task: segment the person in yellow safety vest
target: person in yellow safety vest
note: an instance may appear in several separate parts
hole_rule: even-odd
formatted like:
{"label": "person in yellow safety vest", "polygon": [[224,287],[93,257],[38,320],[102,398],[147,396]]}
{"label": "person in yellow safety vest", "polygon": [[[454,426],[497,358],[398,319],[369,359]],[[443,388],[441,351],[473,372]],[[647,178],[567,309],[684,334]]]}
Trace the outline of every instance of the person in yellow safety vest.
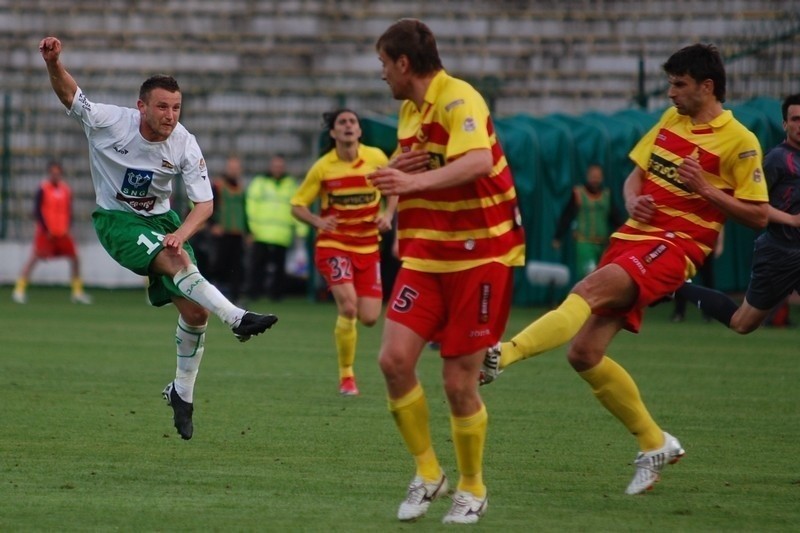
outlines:
{"label": "person in yellow safety vest", "polygon": [[278,154],[271,157],[268,173],[255,176],[247,188],[245,202],[245,210],[252,239],[252,243],[249,268],[249,281],[246,293],[249,300],[257,300],[266,288],[267,295],[274,300],[282,300],[286,283],[286,258],[288,249],[293,245],[295,238],[304,238],[308,231],[307,227],[292,217],[290,201],[298,186],[296,179],[286,172],[285,158]]}

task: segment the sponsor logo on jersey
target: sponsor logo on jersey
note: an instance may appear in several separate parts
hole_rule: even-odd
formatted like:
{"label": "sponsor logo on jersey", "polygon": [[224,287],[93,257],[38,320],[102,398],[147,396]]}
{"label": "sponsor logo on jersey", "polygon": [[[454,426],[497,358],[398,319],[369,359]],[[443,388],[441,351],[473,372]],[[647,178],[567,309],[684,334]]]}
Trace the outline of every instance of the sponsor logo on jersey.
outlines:
{"label": "sponsor logo on jersey", "polygon": [[445,163],[444,157],[442,154],[434,153],[429,153],[429,161],[428,168],[431,170],[437,169],[443,167]]}
{"label": "sponsor logo on jersey", "polygon": [[667,181],[676,187],[687,192],[690,192],[686,186],[680,181],[678,174],[678,167],[674,163],[663,158],[655,154],[652,154],[650,160],[648,170],[651,174],[666,181]]}
{"label": "sponsor logo on jersey", "polygon": [[375,202],[377,192],[372,192],[370,193],[351,194],[343,195],[330,195],[329,199],[331,205],[353,206],[354,205],[366,205]]}
{"label": "sponsor logo on jersey", "polygon": [[445,111],[449,111],[454,108],[465,103],[463,99],[458,99],[448,103],[445,107]]}
{"label": "sponsor logo on jersey", "polygon": [[114,151],[122,155],[125,155],[129,153],[129,152],[127,149],[121,148],[117,146],[113,146]]}
{"label": "sponsor logo on jersey", "polygon": [[175,168],[173,164],[167,160],[166,159],[162,159],[161,166],[162,168],[173,169]]}
{"label": "sponsor logo on jersey", "polygon": [[154,207],[157,199],[154,197],[134,198],[126,196],[118,192],[116,195],[116,199],[128,204],[131,208],[137,211],[141,211],[150,212]]}
{"label": "sponsor logo on jersey", "polygon": [[153,178],[153,171],[134,169],[126,169],[120,191],[124,196],[138,198],[142,198],[146,197]]}

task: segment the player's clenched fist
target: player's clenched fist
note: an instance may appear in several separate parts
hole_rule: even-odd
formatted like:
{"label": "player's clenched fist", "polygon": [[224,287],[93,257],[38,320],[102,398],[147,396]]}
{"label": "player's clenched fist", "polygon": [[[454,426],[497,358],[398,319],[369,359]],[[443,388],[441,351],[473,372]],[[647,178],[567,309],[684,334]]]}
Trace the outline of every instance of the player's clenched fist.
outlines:
{"label": "player's clenched fist", "polygon": [[46,37],[40,42],[39,49],[45,62],[51,62],[56,60],[59,58],[62,48],[60,40],[54,37]]}

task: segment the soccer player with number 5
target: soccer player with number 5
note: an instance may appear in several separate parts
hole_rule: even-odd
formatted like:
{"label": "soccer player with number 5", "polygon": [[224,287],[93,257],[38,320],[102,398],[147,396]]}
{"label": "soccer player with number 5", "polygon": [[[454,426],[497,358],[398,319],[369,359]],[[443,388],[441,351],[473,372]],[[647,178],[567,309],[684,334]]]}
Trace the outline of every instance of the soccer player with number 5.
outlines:
{"label": "soccer player with number 5", "polygon": [[[179,313],[176,335],[177,353],[176,378],[163,390],[164,397],[173,409],[175,427],[183,439],[188,440],[193,436],[193,389],[204,349],[205,332],[210,312],[218,316],[242,343],[270,328],[277,320],[276,316],[253,313],[237,307],[222,295],[197,269],[189,239],[212,214],[213,196],[205,162],[195,138],[178,121],[181,109],[182,95],[176,80],[169,76],[159,75],[151,77],[142,84],[136,109],[96,103],[89,100],[59,60],[63,46],[56,37],[47,37],[40,42],[39,49],[46,64],[52,88],[70,116],[81,124],[88,140],[91,173],[96,195],[97,208],[92,215],[95,230],[102,245],[112,258],[127,269],[149,278],[148,297],[151,304],[159,307],[173,302]],[[172,180],[181,178],[194,207],[183,222],[170,207]]]}
{"label": "soccer player with number 5", "polygon": [[433,32],[418,19],[402,19],[388,28],[376,42],[383,77],[396,100],[402,101],[398,121],[398,146],[390,166],[374,172],[369,179],[383,194],[398,195],[398,224],[399,254],[403,263],[396,279],[386,316],[379,361],[387,386],[390,410],[417,468],[396,516],[403,521],[413,521],[426,514],[432,501],[447,494],[448,482],[432,445],[427,398],[414,370],[427,341],[439,342],[443,365],[443,382],[450,409],[451,434],[460,475],[450,510],[443,516],[443,523],[476,523],[487,510],[488,497],[482,471],[488,414],[476,387],[481,363],[488,349],[503,335],[509,313],[513,284],[513,267],[524,264],[524,236],[511,171],[494,129],[489,110],[482,96],[470,84],[449,75],[442,66]]}

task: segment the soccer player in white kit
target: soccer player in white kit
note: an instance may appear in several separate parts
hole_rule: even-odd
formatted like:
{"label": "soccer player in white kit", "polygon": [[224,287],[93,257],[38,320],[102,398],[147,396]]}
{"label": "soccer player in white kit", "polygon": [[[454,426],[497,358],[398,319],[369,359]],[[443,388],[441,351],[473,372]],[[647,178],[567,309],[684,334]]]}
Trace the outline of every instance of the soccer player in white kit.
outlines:
{"label": "soccer player in white kit", "polygon": [[[213,208],[213,195],[203,155],[194,137],[179,122],[182,97],[178,84],[172,77],[161,75],[148,78],[141,87],[136,109],[91,102],[60,62],[62,44],[56,37],[45,37],[39,45],[53,89],[71,117],[82,125],[89,144],[90,168],[96,196],[97,208],[91,216],[101,244],[118,263],[136,273],[149,277],[148,297],[151,304],[159,307],[173,302],[179,313],[176,335],[177,353],[176,377],[162,392],[173,409],[175,427],[184,440],[191,439],[193,432],[193,389],[203,352],[208,314],[213,313],[229,326],[236,337],[243,342],[271,327],[277,320],[276,316],[249,312],[234,305],[198,272],[189,239],[211,215]],[[194,206],[183,222],[169,206],[173,179],[180,177]]]}

